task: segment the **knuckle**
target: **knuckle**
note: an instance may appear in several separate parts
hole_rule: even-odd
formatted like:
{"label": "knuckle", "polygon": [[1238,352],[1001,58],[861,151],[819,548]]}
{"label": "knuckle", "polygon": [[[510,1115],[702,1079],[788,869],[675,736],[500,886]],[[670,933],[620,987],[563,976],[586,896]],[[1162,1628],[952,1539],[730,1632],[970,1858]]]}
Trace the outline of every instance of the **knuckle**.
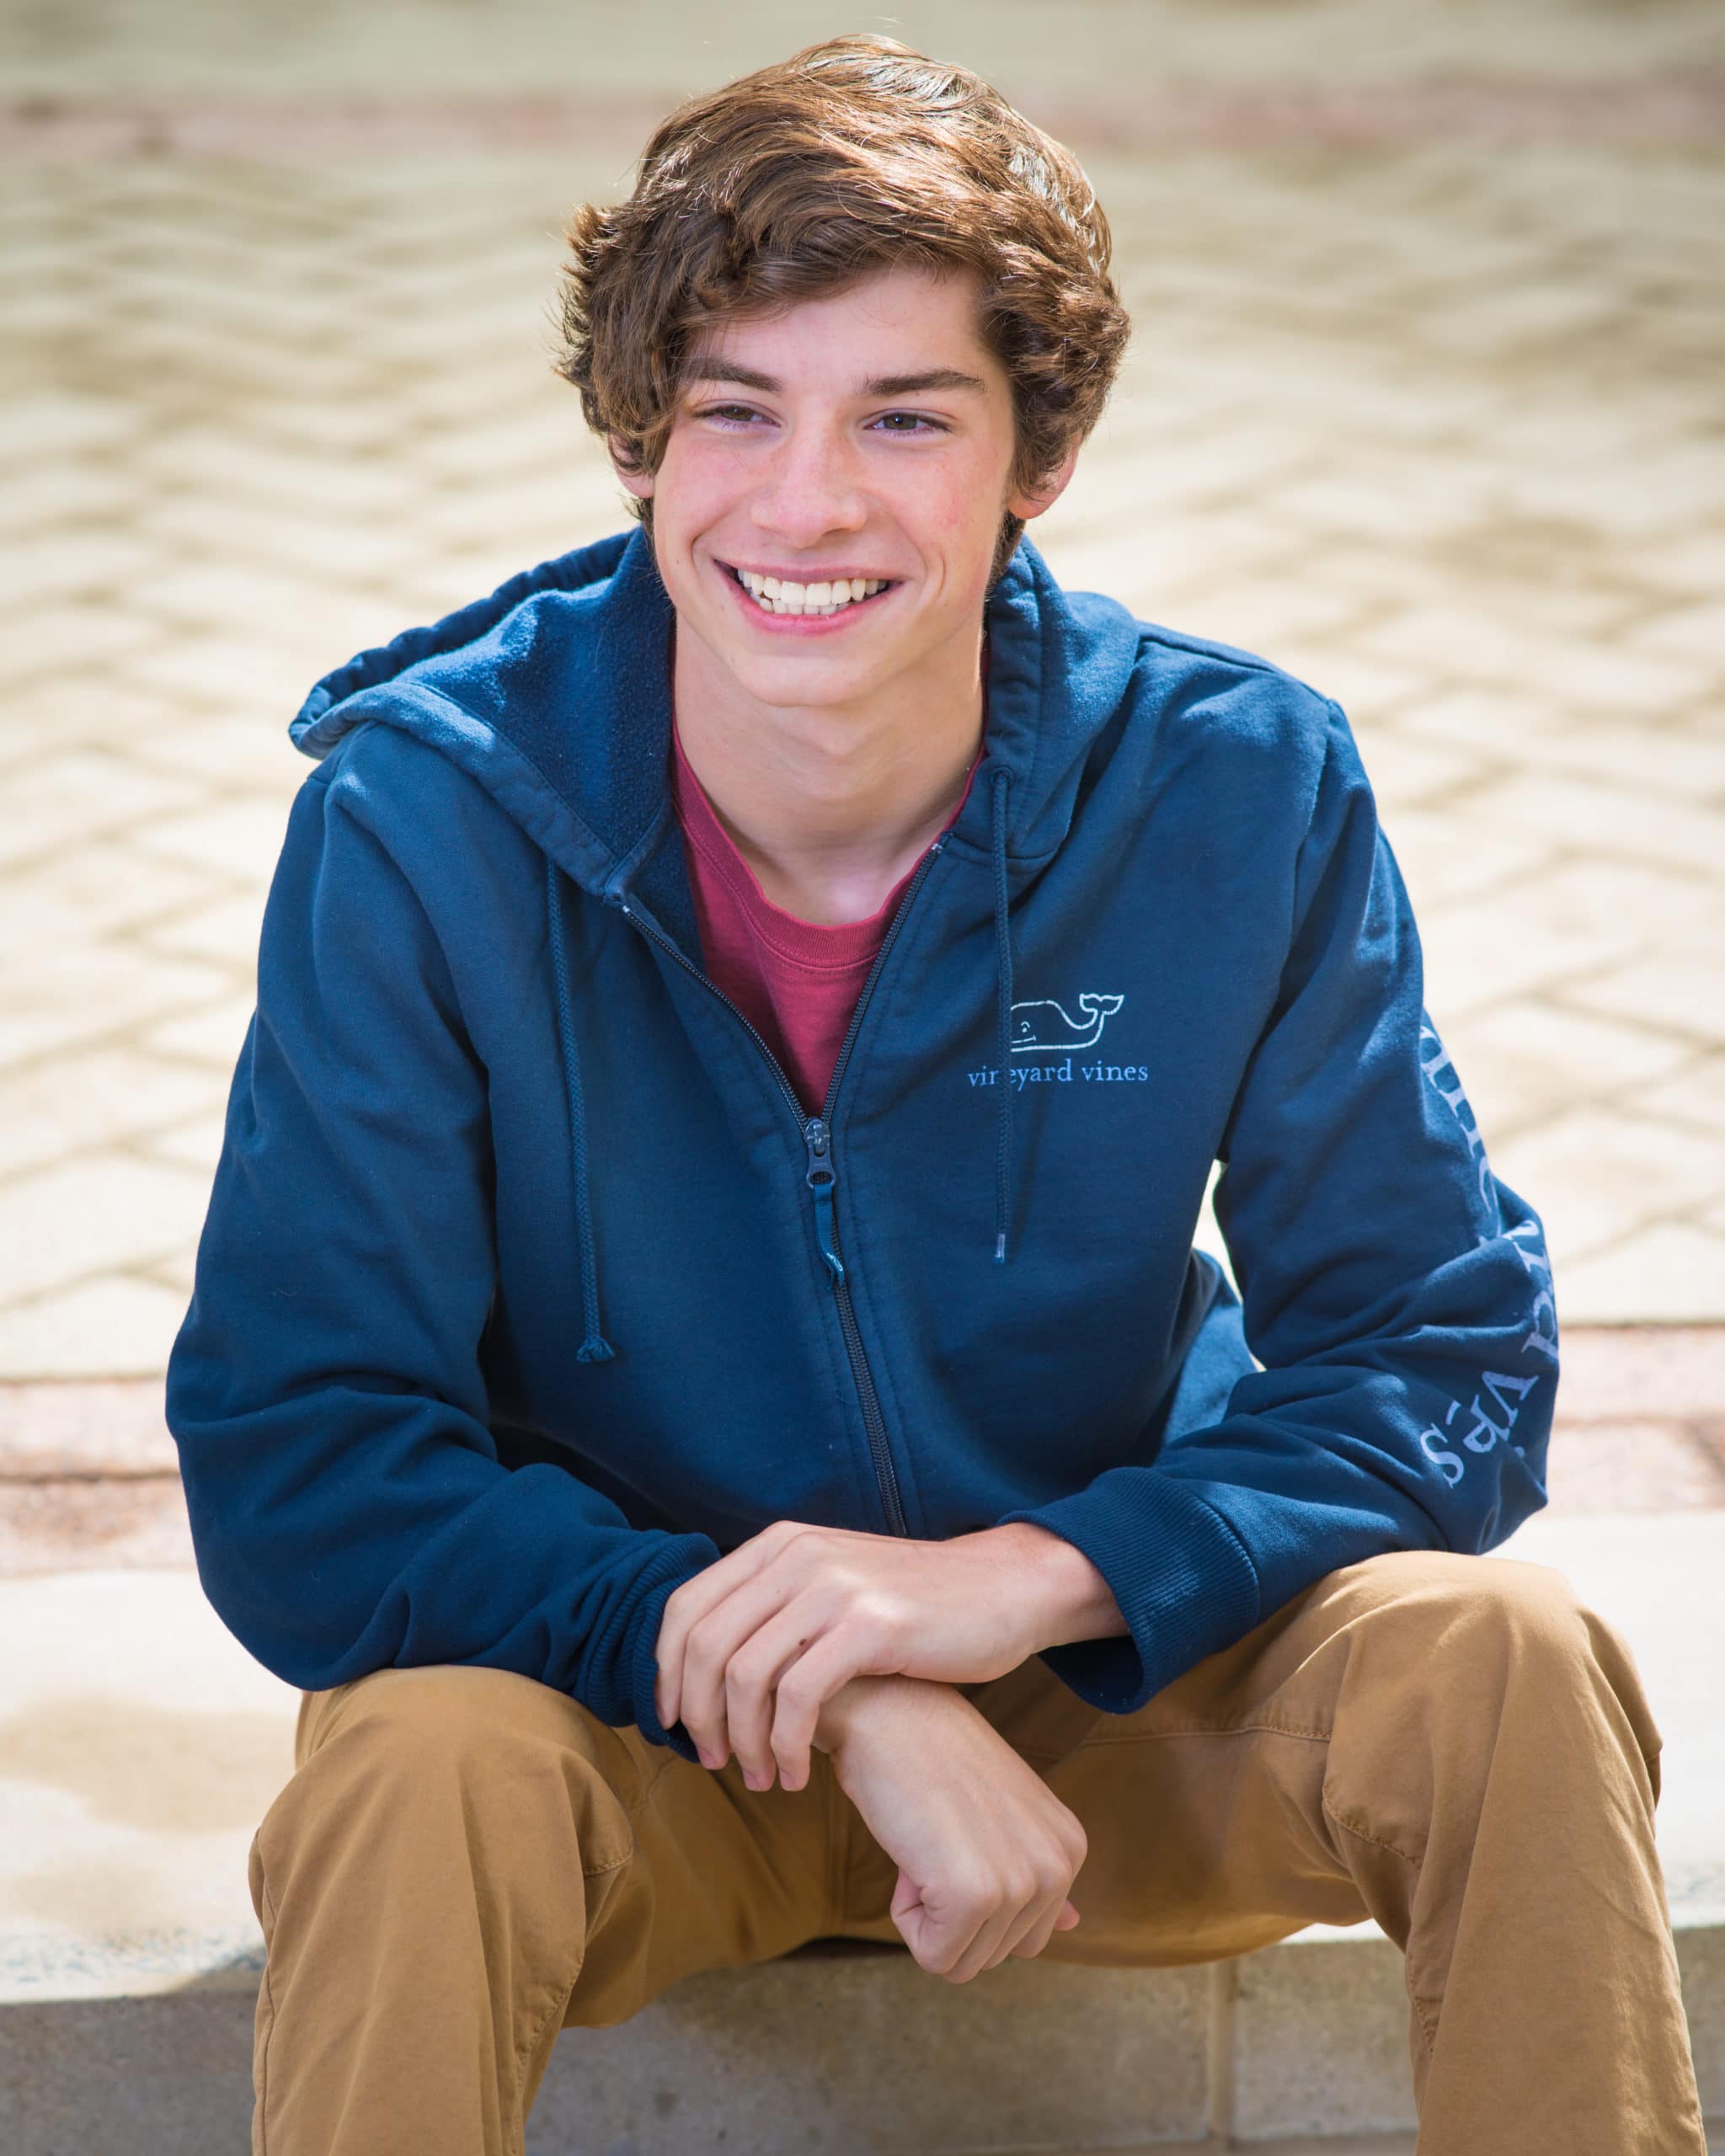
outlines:
{"label": "knuckle", "polygon": [[895,1598],[877,1588],[862,1590],[857,1598],[855,1608],[856,1617],[874,1634],[879,1636],[889,1634],[898,1620],[899,1605]]}
{"label": "knuckle", "polygon": [[728,1705],[733,1707],[740,1704],[752,1705],[758,1700],[761,1689],[761,1678],[756,1665],[740,1656],[733,1657],[727,1666],[724,1676],[724,1692]]}
{"label": "knuckle", "polygon": [[817,1683],[811,1677],[798,1674],[794,1664],[777,1686],[777,1694],[782,1710],[789,1716],[802,1716],[819,1704]]}
{"label": "knuckle", "polygon": [[948,1892],[943,1898],[944,1906],[955,1926],[968,1924],[974,1929],[976,1924],[992,1912],[996,1900],[996,1888],[993,1880],[973,1876],[951,1881]]}
{"label": "knuckle", "polygon": [[1049,1876],[1063,1885],[1067,1883],[1081,1866],[1087,1852],[1087,1847],[1081,1841],[1075,1847],[1070,1840],[1063,1838],[1057,1841],[1049,1853],[1047,1867]]}

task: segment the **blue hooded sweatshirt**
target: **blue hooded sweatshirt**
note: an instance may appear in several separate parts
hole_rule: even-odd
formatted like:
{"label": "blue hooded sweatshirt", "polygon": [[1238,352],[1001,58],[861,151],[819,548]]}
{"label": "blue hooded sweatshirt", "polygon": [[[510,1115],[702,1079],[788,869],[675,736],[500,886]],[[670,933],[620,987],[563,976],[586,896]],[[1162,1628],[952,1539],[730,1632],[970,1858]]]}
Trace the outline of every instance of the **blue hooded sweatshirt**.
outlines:
{"label": "blue hooded sweatshirt", "polygon": [[[1029,1519],[1075,1544],[1108,1581],[1130,1633],[1046,1649],[1049,1668],[1096,1709],[1123,1715],[1335,1568],[1401,1547],[1482,1552],[1541,1504],[1557,1332],[1540,1221],[1492,1172],[1461,1084],[1424,1011],[1415,924],[1348,725],[1334,703],[1251,654],[1140,622],[1107,597],[1063,591],[1027,539],[991,596],[984,758],[962,814],[918,865],[866,981],[820,1115],[809,1117],[764,1041],[706,975],[669,778],[673,610],[639,530],[568,553],[326,676],[290,728],[316,766],[294,799],[262,926],[257,990],[167,1395],[203,1587],[237,1638],[284,1680],[321,1689],[387,1666],[467,1662],[523,1673],[693,1758],[686,1729],[657,1720],[655,1636],[675,1588],[779,1518],[931,1540]],[[1213,1161],[1216,1205],[1241,1295],[1192,1241]]]}

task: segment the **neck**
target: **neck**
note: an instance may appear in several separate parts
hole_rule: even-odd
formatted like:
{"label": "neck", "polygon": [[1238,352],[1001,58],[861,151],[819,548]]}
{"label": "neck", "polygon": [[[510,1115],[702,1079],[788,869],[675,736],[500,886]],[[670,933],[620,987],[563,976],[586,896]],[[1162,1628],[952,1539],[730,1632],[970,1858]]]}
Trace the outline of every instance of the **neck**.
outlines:
{"label": "neck", "polygon": [[855,702],[806,707],[761,704],[691,634],[676,635],[673,676],[675,723],[682,752],[719,819],[772,902],[803,920],[824,926],[864,919],[875,913],[949,818],[981,747],[984,707],[980,622],[974,632],[939,648],[921,666]]}

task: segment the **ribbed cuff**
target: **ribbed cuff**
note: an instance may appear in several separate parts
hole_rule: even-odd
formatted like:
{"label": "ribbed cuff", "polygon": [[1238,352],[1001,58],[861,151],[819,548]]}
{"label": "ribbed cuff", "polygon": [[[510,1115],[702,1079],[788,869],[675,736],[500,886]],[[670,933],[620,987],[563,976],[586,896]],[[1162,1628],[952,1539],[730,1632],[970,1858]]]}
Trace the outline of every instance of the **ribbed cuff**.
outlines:
{"label": "ribbed cuff", "polygon": [[1043,1650],[1042,1658],[1051,1671],[1086,1703],[1111,1714],[1131,1714],[1203,1657],[1233,1644],[1260,1620],[1258,1578],[1245,1547],[1219,1513],[1178,1481],[1149,1466],[1108,1469],[1082,1491],[1037,1508],[1006,1513],[996,1525],[1028,1520],[1060,1536],[1084,1553],[1107,1580],[1129,1627],[1129,1636],[1068,1643]]}
{"label": "ribbed cuff", "polygon": [[706,1537],[679,1537],[679,1543],[689,1545],[681,1565],[652,1586],[638,1605],[633,1617],[634,1630],[632,1652],[628,1662],[636,1722],[642,1736],[651,1743],[665,1746],[693,1764],[701,1764],[695,1743],[681,1719],[668,1730],[660,1722],[654,1695],[658,1670],[656,1646],[665,1604],[679,1587],[718,1559],[718,1548]]}

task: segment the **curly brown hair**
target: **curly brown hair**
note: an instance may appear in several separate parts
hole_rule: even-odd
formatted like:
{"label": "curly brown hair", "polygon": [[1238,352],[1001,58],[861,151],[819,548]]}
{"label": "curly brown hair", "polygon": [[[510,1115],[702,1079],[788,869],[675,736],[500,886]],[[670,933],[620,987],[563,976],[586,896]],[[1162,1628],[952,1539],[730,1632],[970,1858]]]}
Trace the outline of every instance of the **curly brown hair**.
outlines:
{"label": "curly brown hair", "polygon": [[[672,423],[685,367],[702,330],[727,318],[768,316],[809,297],[830,295],[884,269],[913,265],[937,275],[969,270],[980,279],[979,333],[1011,380],[1015,415],[1014,490],[1034,491],[1099,419],[1130,330],[1110,275],[1110,227],[1076,159],[970,71],[936,62],[891,38],[860,35],[830,39],[684,103],[661,122],[643,152],[632,195],[616,206],[579,205],[567,227],[555,372],[578,387],[588,426],[606,440],[617,468],[633,475],[657,472]],[[1024,527],[1007,517],[994,570],[1003,570]],[[651,499],[630,503],[651,534]]]}

